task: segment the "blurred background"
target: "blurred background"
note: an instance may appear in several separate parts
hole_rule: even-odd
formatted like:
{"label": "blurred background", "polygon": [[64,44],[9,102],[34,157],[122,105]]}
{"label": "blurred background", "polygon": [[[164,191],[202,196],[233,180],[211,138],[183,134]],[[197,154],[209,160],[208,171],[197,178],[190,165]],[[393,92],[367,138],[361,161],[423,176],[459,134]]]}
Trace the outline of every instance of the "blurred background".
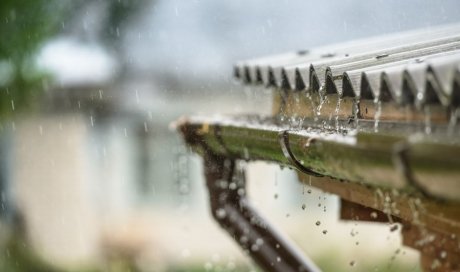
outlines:
{"label": "blurred background", "polygon": [[[270,113],[271,99],[267,90],[242,87],[232,80],[232,64],[238,60],[394,32],[457,22],[460,6],[459,1],[350,1],[300,1],[122,0],[1,0],[0,5],[0,239],[0,271],[258,271],[255,266],[210,218],[200,158],[187,150],[177,133],[169,128],[169,124],[183,115],[199,114]],[[399,233],[387,225],[343,222],[338,221],[337,197],[300,185],[293,172],[274,165],[251,163],[248,170],[249,192],[257,208],[278,226],[326,271],[419,271],[417,251],[401,247]]]}

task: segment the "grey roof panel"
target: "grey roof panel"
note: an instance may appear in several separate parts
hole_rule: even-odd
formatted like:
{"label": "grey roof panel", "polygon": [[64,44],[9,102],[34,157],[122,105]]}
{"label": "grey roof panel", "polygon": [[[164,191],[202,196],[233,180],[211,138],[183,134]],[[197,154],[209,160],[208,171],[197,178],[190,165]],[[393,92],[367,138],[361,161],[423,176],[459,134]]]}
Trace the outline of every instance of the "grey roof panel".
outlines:
{"label": "grey roof panel", "polygon": [[337,93],[341,96],[351,96],[363,99],[379,99],[383,101],[393,100],[402,105],[411,104],[420,108],[428,104],[440,104],[447,106],[460,104],[459,84],[460,44],[460,25],[452,25],[430,30],[424,30],[392,35],[393,36],[361,40],[355,43],[347,43],[293,53],[289,53],[238,63],[235,67],[235,76],[248,84],[262,84],[275,87],[294,90],[307,90],[324,94],[331,93]]}

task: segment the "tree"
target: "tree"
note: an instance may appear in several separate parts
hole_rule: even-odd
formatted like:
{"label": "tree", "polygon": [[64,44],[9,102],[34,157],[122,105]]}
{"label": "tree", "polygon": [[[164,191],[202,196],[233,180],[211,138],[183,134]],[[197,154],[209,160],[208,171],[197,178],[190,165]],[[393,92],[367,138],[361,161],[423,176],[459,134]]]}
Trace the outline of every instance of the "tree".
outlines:
{"label": "tree", "polygon": [[65,1],[51,0],[1,0],[0,5],[0,53],[0,118],[11,115],[14,111],[30,108],[44,87],[44,81],[47,77],[45,73],[36,67],[34,60],[40,46],[52,35],[57,32],[65,9]]}

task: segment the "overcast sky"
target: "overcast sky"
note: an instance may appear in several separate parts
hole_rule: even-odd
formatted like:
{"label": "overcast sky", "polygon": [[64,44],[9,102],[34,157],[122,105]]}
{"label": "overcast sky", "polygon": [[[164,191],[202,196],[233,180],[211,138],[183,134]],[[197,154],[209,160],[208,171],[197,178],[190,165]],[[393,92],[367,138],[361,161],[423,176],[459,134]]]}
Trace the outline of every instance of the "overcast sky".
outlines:
{"label": "overcast sky", "polygon": [[181,1],[162,1],[145,9],[134,24],[125,39],[126,49],[132,57],[133,68],[144,70],[170,70],[179,75],[186,73],[201,75],[217,74],[231,76],[231,65],[235,60],[294,50],[362,37],[460,21],[460,1],[434,1],[430,0],[414,1],[387,0],[383,1],[293,1],[241,0],[225,1],[199,0]]}
{"label": "overcast sky", "polygon": [[[164,77],[165,74],[179,82],[189,79],[227,81],[231,78],[232,64],[238,60],[302,49],[364,37],[460,21],[460,1],[405,0],[365,1],[351,0],[317,1],[234,0],[230,1],[200,0],[158,0],[156,1],[145,1],[146,5],[120,36],[123,43],[124,56],[128,56],[128,61],[131,74],[152,77]],[[67,37],[56,39],[50,48],[44,48],[55,71],[67,74],[59,76],[69,81],[94,80],[116,74],[112,65],[121,55],[112,55],[113,61],[107,60],[108,56],[97,43],[100,23],[107,8],[103,1],[93,1],[88,4],[86,11],[76,17],[74,24],[75,31],[66,33]],[[92,73],[91,66],[99,72]],[[61,53],[57,58],[52,52]],[[101,71],[105,69],[112,70],[108,72]]]}

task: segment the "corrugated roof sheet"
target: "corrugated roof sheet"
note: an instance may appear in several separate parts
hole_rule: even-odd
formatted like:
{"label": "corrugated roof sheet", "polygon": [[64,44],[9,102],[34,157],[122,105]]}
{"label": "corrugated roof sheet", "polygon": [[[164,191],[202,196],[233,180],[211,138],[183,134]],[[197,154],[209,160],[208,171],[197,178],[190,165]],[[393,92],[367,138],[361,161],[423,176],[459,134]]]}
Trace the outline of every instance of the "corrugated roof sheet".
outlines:
{"label": "corrugated roof sheet", "polygon": [[428,104],[440,104],[447,107],[451,106],[456,107],[460,106],[460,25],[451,25],[436,28],[414,31],[317,48],[246,61],[237,63],[234,68],[235,76],[247,84],[260,84],[294,90],[307,90],[324,94],[338,93],[342,97],[356,97],[364,99],[387,101],[393,100],[402,105],[413,104],[418,107]]}

